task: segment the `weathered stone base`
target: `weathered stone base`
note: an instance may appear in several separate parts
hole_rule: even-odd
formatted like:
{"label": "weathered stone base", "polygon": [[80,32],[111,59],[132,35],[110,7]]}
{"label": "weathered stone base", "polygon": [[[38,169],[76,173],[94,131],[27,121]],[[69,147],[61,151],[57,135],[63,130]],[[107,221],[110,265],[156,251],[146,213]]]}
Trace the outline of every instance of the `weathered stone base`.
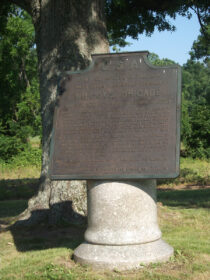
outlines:
{"label": "weathered stone base", "polygon": [[173,248],[161,239],[155,241],[147,243],[136,245],[111,246],[109,245],[98,245],[87,243],[82,244],[75,250],[74,255],[74,260],[81,264],[90,265],[96,269],[106,269],[129,270],[141,268],[143,264],[148,264],[150,263],[167,261],[173,254]]}

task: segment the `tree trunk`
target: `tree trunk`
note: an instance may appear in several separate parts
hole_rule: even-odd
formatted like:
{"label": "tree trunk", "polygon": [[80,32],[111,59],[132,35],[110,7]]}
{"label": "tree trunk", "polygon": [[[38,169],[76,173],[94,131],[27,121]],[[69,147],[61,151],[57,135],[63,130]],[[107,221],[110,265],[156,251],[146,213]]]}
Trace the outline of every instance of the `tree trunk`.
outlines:
{"label": "tree trunk", "polygon": [[104,0],[38,0],[30,0],[30,12],[32,16],[35,28],[37,49],[39,66],[42,124],[43,130],[42,147],[43,151],[42,158],[42,169],[38,194],[29,200],[28,207],[20,217],[18,224],[36,224],[42,222],[47,222],[54,224],[63,221],[72,222],[79,221],[86,213],[86,185],[84,181],[51,181],[48,174],[49,168],[49,156],[53,117],[57,93],[58,82],[61,76],[65,75],[65,71],[72,71],[86,68],[90,62],[92,53],[104,53],[109,52],[104,14]]}

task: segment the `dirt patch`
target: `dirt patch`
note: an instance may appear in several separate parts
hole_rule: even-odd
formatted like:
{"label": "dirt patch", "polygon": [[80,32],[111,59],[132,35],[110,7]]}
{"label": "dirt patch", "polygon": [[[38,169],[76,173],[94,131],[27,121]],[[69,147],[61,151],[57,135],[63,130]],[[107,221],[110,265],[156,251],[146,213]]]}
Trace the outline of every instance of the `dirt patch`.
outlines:
{"label": "dirt patch", "polygon": [[201,254],[199,258],[198,259],[198,260],[203,262],[204,263],[210,264],[210,254]]}
{"label": "dirt patch", "polygon": [[200,273],[193,277],[192,280],[199,280],[197,279],[202,280],[209,280],[210,278],[210,273],[208,272],[203,272],[205,273]]}
{"label": "dirt patch", "polygon": [[72,268],[77,266],[73,260],[72,261],[73,255],[71,257],[71,255],[67,257],[63,257],[63,256],[56,259],[54,262],[55,265],[61,265],[68,269],[72,269]]}

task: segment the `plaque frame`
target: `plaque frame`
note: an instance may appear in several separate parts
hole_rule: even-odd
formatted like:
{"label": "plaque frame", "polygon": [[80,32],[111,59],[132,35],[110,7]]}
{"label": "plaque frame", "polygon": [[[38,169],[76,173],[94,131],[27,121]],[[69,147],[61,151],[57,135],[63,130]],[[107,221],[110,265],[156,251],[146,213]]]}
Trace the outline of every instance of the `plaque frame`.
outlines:
{"label": "plaque frame", "polygon": [[180,164],[180,132],[181,110],[181,67],[177,64],[166,66],[155,66],[150,63],[147,58],[149,51],[136,51],[134,52],[111,53],[103,54],[96,54],[90,55],[93,59],[89,66],[85,69],[80,71],[67,71],[60,76],[58,84],[58,91],[57,96],[59,96],[62,89],[61,85],[64,78],[69,75],[80,74],[90,71],[94,66],[94,58],[101,57],[120,56],[132,54],[139,54],[143,56],[144,61],[150,68],[157,69],[170,69],[175,68],[177,71],[177,81],[176,114],[176,159],[175,163],[176,167],[174,173],[162,174],[155,174],[157,173],[149,174],[133,174],[129,175],[125,174],[124,175],[120,174],[95,175],[71,174],[72,175],[66,174],[64,175],[54,174],[52,169],[53,163],[53,157],[55,136],[55,131],[54,129],[55,125],[55,121],[57,113],[57,106],[55,106],[55,110],[53,120],[53,126],[51,139],[50,144],[50,162],[48,174],[52,180],[88,180],[101,179],[110,180],[115,179],[113,180],[135,179],[133,180],[140,179],[158,179],[175,178],[179,176]]}

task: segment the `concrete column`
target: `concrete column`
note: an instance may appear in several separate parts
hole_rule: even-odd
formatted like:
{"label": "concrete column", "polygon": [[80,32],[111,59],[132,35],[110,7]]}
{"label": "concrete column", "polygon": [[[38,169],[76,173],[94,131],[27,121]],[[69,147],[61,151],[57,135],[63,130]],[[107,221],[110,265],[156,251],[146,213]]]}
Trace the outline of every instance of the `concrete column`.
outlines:
{"label": "concrete column", "polygon": [[75,261],[84,264],[89,264],[96,268],[109,269],[116,269],[121,270],[138,268],[143,264],[168,260],[173,253],[173,248],[171,247],[161,239],[161,232],[158,226],[157,219],[156,194],[156,180],[128,180],[124,181],[92,180],[88,182],[88,227],[85,233],[85,243],[81,244],[74,252],[74,257]]}

